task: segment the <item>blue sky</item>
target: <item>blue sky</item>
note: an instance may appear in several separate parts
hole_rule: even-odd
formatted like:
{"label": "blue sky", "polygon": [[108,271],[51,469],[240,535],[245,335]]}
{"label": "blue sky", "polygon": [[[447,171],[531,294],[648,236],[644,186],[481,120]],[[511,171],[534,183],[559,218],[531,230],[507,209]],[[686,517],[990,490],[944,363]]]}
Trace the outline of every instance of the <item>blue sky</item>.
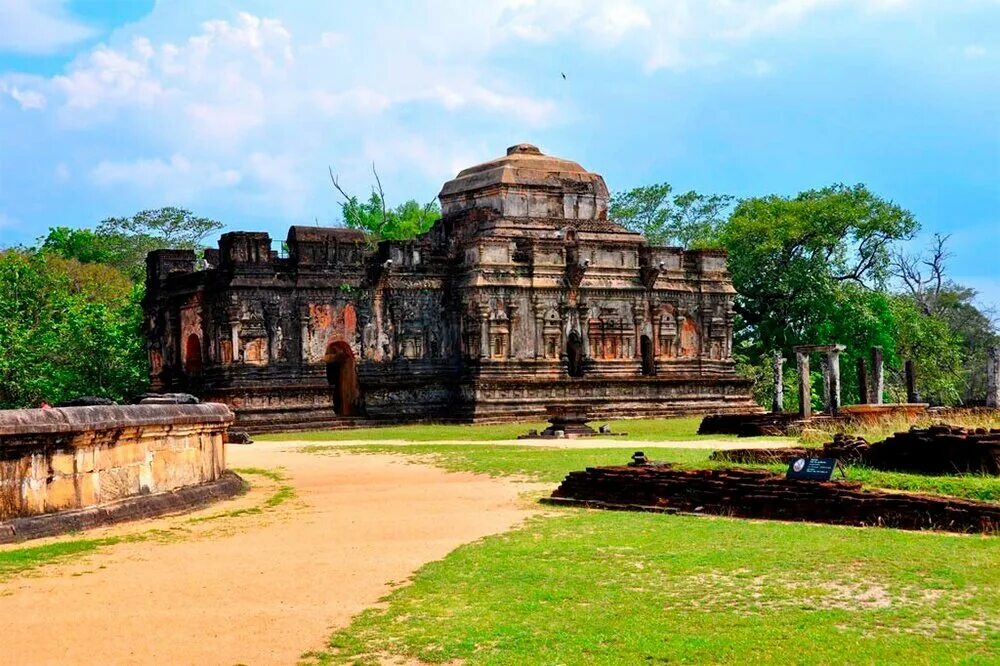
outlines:
{"label": "blue sky", "polygon": [[1000,304],[1000,0],[769,0],[757,2],[730,0],[524,0],[396,2],[119,1],[0,0],[0,245],[30,243],[53,225],[92,227],[105,217],[173,204],[222,220],[230,229],[260,229],[282,239],[290,223],[336,223],[338,200],[327,179],[328,164],[350,190],[366,194],[375,161],[390,201],[428,200],[461,168],[503,153],[508,145],[525,141],[602,173],[613,191],[668,180],[678,189],[746,195],[788,194],[837,182],[863,183],[914,212],[924,228],[916,248],[934,232],[952,234],[952,276],[980,290],[983,304]]}

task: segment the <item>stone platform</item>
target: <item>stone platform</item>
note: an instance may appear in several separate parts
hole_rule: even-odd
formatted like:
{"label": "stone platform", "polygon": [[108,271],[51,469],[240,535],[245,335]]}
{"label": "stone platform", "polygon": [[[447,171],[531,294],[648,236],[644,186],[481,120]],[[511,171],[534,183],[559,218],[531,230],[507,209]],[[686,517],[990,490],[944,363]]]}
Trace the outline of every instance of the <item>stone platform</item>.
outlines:
{"label": "stone platform", "polygon": [[918,530],[935,530],[996,534],[1000,529],[1000,504],[956,499],[938,496],[861,490],[861,483],[840,481],[823,482],[788,480],[782,475],[761,470],[731,469],[680,470],[666,464],[653,464],[633,466],[595,467],[569,474],[545,503],[607,509],[708,514],[737,517],[817,522],[861,526],[876,526]]}

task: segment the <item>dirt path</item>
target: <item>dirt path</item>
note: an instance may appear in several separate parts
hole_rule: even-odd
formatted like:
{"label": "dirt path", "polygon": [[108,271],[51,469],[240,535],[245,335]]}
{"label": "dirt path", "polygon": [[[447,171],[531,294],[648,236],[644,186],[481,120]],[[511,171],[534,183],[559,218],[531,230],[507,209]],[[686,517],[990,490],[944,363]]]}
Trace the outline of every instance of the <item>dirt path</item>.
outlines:
{"label": "dirt path", "polygon": [[[3,628],[0,664],[136,663],[209,664],[293,664],[304,651],[322,647],[331,631],[368,607],[423,564],[442,557],[461,544],[511,528],[535,510],[518,496],[533,486],[468,474],[455,474],[388,456],[317,456],[296,452],[285,443],[262,443],[247,447],[229,447],[230,467],[285,468],[298,498],[264,514],[219,519],[211,537],[120,544],[72,562],[50,566],[0,582],[0,624]],[[130,525],[118,530],[146,531],[186,517]],[[259,495],[214,507],[214,512],[262,500]]]}

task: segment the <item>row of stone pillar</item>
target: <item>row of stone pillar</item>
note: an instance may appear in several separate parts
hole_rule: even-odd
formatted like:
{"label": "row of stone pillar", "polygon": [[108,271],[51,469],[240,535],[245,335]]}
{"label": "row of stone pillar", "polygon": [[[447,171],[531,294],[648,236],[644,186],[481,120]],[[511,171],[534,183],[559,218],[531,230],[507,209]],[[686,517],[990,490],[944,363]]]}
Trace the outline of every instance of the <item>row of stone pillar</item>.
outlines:
{"label": "row of stone pillar", "polygon": [[[840,378],[839,353],[846,348],[841,345],[795,347],[799,380],[799,412],[803,419],[811,416],[811,383],[809,373],[809,354],[813,352],[825,353],[822,362],[824,386],[824,409],[830,413],[836,413],[840,406]],[[867,370],[865,359],[859,358],[857,364],[857,376],[860,396],[863,404],[883,404],[884,382],[884,371],[883,348],[874,346],[871,351],[871,375]],[[1000,347],[992,347],[987,350],[987,384],[986,407],[1000,408]],[[785,360],[780,350],[775,350],[773,358],[774,397],[772,407],[774,413],[783,413],[783,367]],[[919,403],[921,399],[916,387],[916,369],[913,360],[907,360],[904,365],[907,399],[908,403]]]}

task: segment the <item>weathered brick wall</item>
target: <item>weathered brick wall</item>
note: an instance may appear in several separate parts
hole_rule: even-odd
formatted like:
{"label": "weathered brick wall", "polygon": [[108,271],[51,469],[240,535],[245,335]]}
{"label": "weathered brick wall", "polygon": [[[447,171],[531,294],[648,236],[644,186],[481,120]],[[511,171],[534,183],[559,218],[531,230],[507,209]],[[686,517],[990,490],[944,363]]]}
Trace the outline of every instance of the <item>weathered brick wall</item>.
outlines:
{"label": "weathered brick wall", "polygon": [[161,493],[219,479],[225,469],[223,436],[233,417],[227,406],[219,404],[204,403],[193,405],[144,405],[75,407],[0,411],[0,521],[45,513],[96,506],[133,496]]}
{"label": "weathered brick wall", "polygon": [[1000,504],[964,500],[938,496],[862,490],[860,483],[840,481],[824,482],[789,480],[782,475],[760,470],[733,469],[679,470],[664,464],[642,466],[598,467],[570,473],[549,499],[551,503],[579,504],[601,508],[701,513],[753,518],[822,522],[851,525],[995,533],[1000,529]]}

